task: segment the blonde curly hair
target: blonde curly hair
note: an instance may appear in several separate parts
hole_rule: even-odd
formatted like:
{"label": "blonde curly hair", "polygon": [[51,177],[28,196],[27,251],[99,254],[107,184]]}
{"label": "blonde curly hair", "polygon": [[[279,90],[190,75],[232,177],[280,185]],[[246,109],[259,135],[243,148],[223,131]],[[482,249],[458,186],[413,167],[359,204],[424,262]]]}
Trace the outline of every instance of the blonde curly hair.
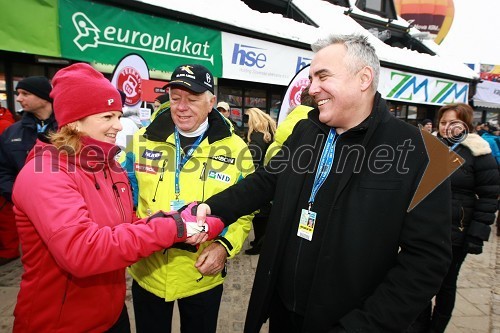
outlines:
{"label": "blonde curly hair", "polygon": [[267,144],[272,141],[276,130],[276,122],[268,114],[257,108],[251,108],[245,111],[248,116],[249,116],[248,123],[249,128],[247,136],[248,142],[251,142],[250,137],[253,132],[260,132],[264,134],[264,140]]}

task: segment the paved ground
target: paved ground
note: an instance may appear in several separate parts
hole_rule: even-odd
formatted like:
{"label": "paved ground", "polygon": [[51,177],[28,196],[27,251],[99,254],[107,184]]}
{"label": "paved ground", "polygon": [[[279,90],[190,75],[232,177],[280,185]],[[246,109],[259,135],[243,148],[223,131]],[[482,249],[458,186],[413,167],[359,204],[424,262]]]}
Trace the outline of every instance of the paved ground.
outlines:
{"label": "paved ground", "polygon": [[[493,231],[489,242],[485,244],[484,253],[478,256],[468,255],[460,273],[458,296],[452,320],[446,332],[451,333],[500,333],[500,267],[500,243]],[[240,254],[230,262],[229,269],[219,316],[218,333],[242,332],[248,300],[257,263],[259,257]],[[11,332],[13,319],[12,313],[15,305],[22,269],[21,262],[18,260],[0,267],[0,332]],[[133,320],[130,291],[127,300],[132,322]],[[174,316],[174,332],[178,332],[178,317]],[[267,333],[267,326],[265,326],[260,333]]]}

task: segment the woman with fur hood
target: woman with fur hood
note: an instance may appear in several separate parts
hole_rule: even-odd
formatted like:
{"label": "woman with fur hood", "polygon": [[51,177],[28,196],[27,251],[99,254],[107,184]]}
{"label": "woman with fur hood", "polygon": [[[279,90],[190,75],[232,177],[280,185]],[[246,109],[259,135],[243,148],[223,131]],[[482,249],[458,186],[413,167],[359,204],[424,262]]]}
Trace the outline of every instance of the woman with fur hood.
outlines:
{"label": "woman with fur hood", "polygon": [[430,323],[430,329],[425,328],[420,332],[444,332],[449,321],[455,304],[457,281],[460,268],[467,254],[482,254],[483,242],[488,240],[492,224],[494,223],[499,191],[499,175],[498,166],[492,154],[488,142],[472,131],[473,110],[469,105],[462,103],[445,105],[438,111],[438,137],[465,160],[464,164],[451,175],[452,195],[452,223],[451,230],[453,258],[447,274],[435,298],[434,309],[431,303],[418,320],[425,318],[424,322]]}

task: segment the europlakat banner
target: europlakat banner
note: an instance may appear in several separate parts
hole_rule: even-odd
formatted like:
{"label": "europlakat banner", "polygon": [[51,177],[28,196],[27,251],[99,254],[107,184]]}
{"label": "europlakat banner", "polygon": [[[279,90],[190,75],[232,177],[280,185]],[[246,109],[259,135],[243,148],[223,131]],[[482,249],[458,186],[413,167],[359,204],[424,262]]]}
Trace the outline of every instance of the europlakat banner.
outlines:
{"label": "europlakat banner", "polygon": [[296,48],[238,35],[222,32],[223,57],[223,78],[280,85],[286,86],[298,71],[300,71],[304,66],[309,65],[312,58],[313,52],[307,50]]}
{"label": "europlakat banner", "polygon": [[201,64],[211,70],[214,76],[220,77],[222,73],[221,48],[221,35],[219,31],[209,29],[193,25],[135,12],[86,0],[59,0],[59,12],[61,51],[62,57],[79,60],[113,65],[127,54],[136,53],[143,57],[149,65],[150,70],[155,70],[171,72],[179,65],[191,63]]}
{"label": "europlakat banner", "polygon": [[415,74],[387,68],[381,68],[378,90],[385,99],[390,100],[394,100],[413,103],[435,105],[441,105],[453,103],[468,103],[468,96],[469,84],[467,83]]}

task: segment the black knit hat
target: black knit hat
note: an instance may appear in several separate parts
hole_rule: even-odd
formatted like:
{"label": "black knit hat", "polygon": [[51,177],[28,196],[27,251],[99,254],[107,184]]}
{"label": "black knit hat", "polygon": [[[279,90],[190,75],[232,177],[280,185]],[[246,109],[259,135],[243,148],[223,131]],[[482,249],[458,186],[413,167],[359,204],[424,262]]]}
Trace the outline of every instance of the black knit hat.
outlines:
{"label": "black knit hat", "polygon": [[424,119],[421,123],[422,126],[424,126],[429,123],[433,124],[432,123],[432,120],[428,119]]}
{"label": "black knit hat", "polygon": [[52,102],[52,100],[49,95],[52,89],[52,87],[49,81],[46,77],[42,76],[31,76],[22,80],[17,84],[16,89],[22,89],[27,91],[47,101]]}
{"label": "black knit hat", "polygon": [[163,95],[159,95],[154,99],[160,102],[160,104],[162,104],[169,101],[169,94],[161,94]]}

